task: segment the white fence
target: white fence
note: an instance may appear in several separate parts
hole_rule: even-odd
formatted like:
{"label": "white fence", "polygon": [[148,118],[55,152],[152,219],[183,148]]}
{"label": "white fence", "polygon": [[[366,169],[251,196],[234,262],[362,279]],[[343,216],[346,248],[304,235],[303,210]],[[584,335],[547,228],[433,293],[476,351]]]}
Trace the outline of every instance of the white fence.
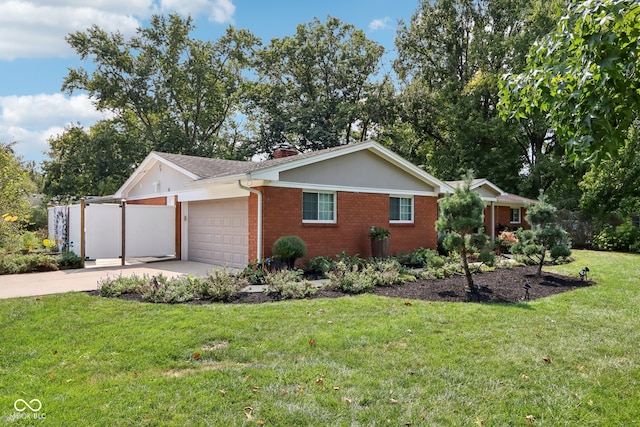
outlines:
{"label": "white fence", "polygon": [[176,256],[176,206],[123,205],[106,203],[102,204],[73,205],[48,208],[49,238],[55,241],[60,249],[66,248],[87,259],[122,258],[127,257],[155,257]]}

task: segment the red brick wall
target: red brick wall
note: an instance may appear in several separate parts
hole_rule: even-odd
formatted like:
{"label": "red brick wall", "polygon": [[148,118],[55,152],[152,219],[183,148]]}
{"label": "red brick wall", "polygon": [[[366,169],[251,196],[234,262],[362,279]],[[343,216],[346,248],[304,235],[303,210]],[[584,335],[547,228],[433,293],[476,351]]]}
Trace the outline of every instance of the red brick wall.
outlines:
{"label": "red brick wall", "polygon": [[[521,227],[525,229],[530,229],[530,226],[525,219],[526,212],[526,208],[522,207],[521,210],[521,223],[511,223],[511,208],[507,206],[494,206],[495,223],[496,231],[500,225],[518,228]],[[490,232],[491,224],[491,206],[488,206],[484,212],[485,217],[484,221],[488,236],[492,234]],[[496,235],[497,237],[497,230]]]}
{"label": "red brick wall", "polygon": [[[360,257],[367,258],[371,256],[370,240],[367,235],[371,226],[385,227],[391,231],[390,252],[407,252],[420,247],[436,249],[437,243],[437,234],[435,230],[435,224],[437,212],[437,197],[414,197],[414,224],[389,224],[389,196],[384,194],[337,192],[337,222],[333,224],[311,224],[302,222],[302,190],[276,187],[262,187],[263,197],[263,257],[272,256],[271,248],[279,237],[287,235],[297,235],[305,241],[307,248],[307,255],[299,262],[322,255],[333,256],[344,251],[351,255],[359,254]],[[257,196],[252,194],[249,200],[249,260],[256,260]]]}

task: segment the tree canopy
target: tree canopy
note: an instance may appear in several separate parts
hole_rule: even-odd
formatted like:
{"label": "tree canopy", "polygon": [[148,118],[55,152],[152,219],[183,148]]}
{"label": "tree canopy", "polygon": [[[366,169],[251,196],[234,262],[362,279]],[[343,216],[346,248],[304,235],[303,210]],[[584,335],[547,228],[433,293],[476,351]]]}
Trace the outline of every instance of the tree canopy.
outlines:
{"label": "tree canopy", "polygon": [[554,130],[574,159],[598,160],[606,153],[615,154],[626,139],[629,130],[639,118],[640,104],[640,79],[637,72],[640,67],[640,57],[637,50],[640,33],[640,3],[636,0],[594,0],[570,3],[566,13],[558,23],[556,29],[533,45],[528,55],[527,66],[523,72],[507,74],[502,86],[500,107],[504,115],[518,119],[526,119],[542,113],[549,116]]}
{"label": "tree canopy", "polygon": [[25,228],[29,223],[31,215],[31,207],[28,196],[35,191],[36,186],[30,178],[28,170],[19,158],[15,154],[12,147],[15,143],[0,143],[0,248],[13,243],[11,240],[17,237],[20,230]]}
{"label": "tree canopy", "polygon": [[526,53],[535,39],[553,28],[554,6],[563,1],[545,2],[541,1],[523,2],[504,0],[423,0],[409,23],[400,25],[397,38],[398,58],[394,67],[404,84],[398,98],[400,116],[405,123],[409,123],[419,141],[411,152],[416,155],[415,162],[426,166],[429,171],[444,179],[454,179],[469,169],[475,170],[478,175],[489,179],[508,191],[518,191],[521,171],[532,183],[523,187],[525,194],[534,196],[542,186],[550,187],[558,177],[543,173],[542,165],[546,162],[558,163],[561,158],[553,157],[555,142],[544,116],[532,117],[527,121],[504,121],[498,116],[499,78],[506,70],[519,71],[524,67]]}
{"label": "tree canopy", "polygon": [[245,78],[242,73],[247,69],[258,41],[249,31],[228,27],[226,33],[215,42],[206,42],[192,38],[190,34],[194,28],[191,20],[174,14],[167,18],[157,15],[151,18],[149,27],[138,29],[137,34],[128,40],[120,33],[109,33],[97,26],[68,35],[67,40],[82,60],[92,59],[96,68],[91,74],[82,68],[70,69],[61,88],[69,94],[77,90],[84,90],[95,99],[97,108],[115,113],[118,118],[137,123],[143,142],[149,144],[152,149],[175,153],[209,156],[225,155],[229,152],[227,132],[232,132],[235,116],[240,112],[244,97]]}
{"label": "tree canopy", "polygon": [[274,146],[286,142],[303,151],[322,149],[359,140],[365,139],[379,102],[383,101],[380,96],[387,88],[384,81],[376,83],[371,80],[378,71],[384,48],[374,41],[367,39],[364,32],[333,17],[328,17],[325,23],[316,18],[310,23],[298,25],[294,35],[271,40],[270,44],[259,51],[255,65],[257,78],[252,95],[254,109],[250,117],[258,126],[259,151],[271,152]]}

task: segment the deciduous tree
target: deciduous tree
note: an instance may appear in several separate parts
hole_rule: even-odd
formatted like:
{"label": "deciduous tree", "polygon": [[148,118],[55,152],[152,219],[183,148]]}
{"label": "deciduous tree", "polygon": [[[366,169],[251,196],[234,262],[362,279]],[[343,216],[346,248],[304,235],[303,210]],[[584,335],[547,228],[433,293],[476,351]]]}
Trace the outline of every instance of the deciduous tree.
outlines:
{"label": "deciduous tree", "polygon": [[313,22],[298,25],[295,35],[272,40],[270,44],[260,51],[256,65],[257,82],[254,88],[253,101],[254,110],[250,117],[259,124],[258,137],[261,152],[270,152],[275,145],[286,142],[303,151],[322,149],[366,138],[376,118],[376,103],[389,99],[383,95],[389,90],[390,81],[373,82],[372,77],[377,73],[384,47],[366,38],[364,32],[333,17],[328,17],[324,23],[316,18]]}
{"label": "deciduous tree", "polygon": [[185,19],[175,14],[167,18],[157,15],[151,18],[149,27],[138,29],[137,34],[129,39],[118,33],[109,33],[95,25],[84,32],[80,31],[69,35],[66,39],[83,61],[91,58],[95,67],[91,73],[83,68],[70,69],[61,88],[69,94],[78,90],[87,91],[96,101],[98,109],[114,112],[119,118],[129,121],[134,118],[142,136],[156,150],[177,153],[208,156],[224,156],[228,151],[225,134],[233,125],[234,120],[241,109],[246,81],[243,72],[248,68],[253,51],[258,41],[250,32],[229,27],[224,35],[214,42],[206,42],[190,37],[194,26],[190,18]]}
{"label": "deciduous tree", "polygon": [[640,67],[638,48],[640,36],[640,3],[636,0],[607,0],[577,1],[573,0],[569,5],[565,15],[559,21],[555,30],[533,45],[529,53],[526,69],[520,73],[507,74],[502,87],[500,107],[505,115],[518,119],[527,119],[537,115],[541,112],[549,116],[554,130],[574,159],[598,160],[606,153],[615,154],[625,141],[629,130],[639,117],[640,105],[640,79],[637,71]]}

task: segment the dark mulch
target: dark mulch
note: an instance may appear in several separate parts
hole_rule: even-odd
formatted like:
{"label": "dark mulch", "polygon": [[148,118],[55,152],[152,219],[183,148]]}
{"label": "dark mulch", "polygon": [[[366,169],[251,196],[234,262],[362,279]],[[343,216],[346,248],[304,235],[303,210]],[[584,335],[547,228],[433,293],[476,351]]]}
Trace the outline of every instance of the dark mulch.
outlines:
{"label": "dark mulch", "polygon": [[[420,280],[390,287],[376,287],[373,293],[381,296],[405,299],[432,301],[500,303],[516,303],[525,301],[525,283],[530,285],[528,300],[532,300],[592,285],[595,282],[583,281],[577,277],[572,277],[546,272],[540,277],[534,276],[538,267],[532,266],[497,269],[493,272],[479,273],[474,273],[474,283],[480,287],[478,292],[472,293],[466,292],[466,280],[463,274],[444,279]],[[228,303],[240,303],[257,304],[278,301],[272,296],[260,292],[256,293],[241,293]],[[336,298],[349,296],[343,292],[334,290],[322,289],[310,298]],[[123,294],[119,299],[134,300],[141,300],[139,295]],[[189,304],[208,304],[210,301],[193,301]],[[99,295],[97,291],[91,291],[91,295]]]}

